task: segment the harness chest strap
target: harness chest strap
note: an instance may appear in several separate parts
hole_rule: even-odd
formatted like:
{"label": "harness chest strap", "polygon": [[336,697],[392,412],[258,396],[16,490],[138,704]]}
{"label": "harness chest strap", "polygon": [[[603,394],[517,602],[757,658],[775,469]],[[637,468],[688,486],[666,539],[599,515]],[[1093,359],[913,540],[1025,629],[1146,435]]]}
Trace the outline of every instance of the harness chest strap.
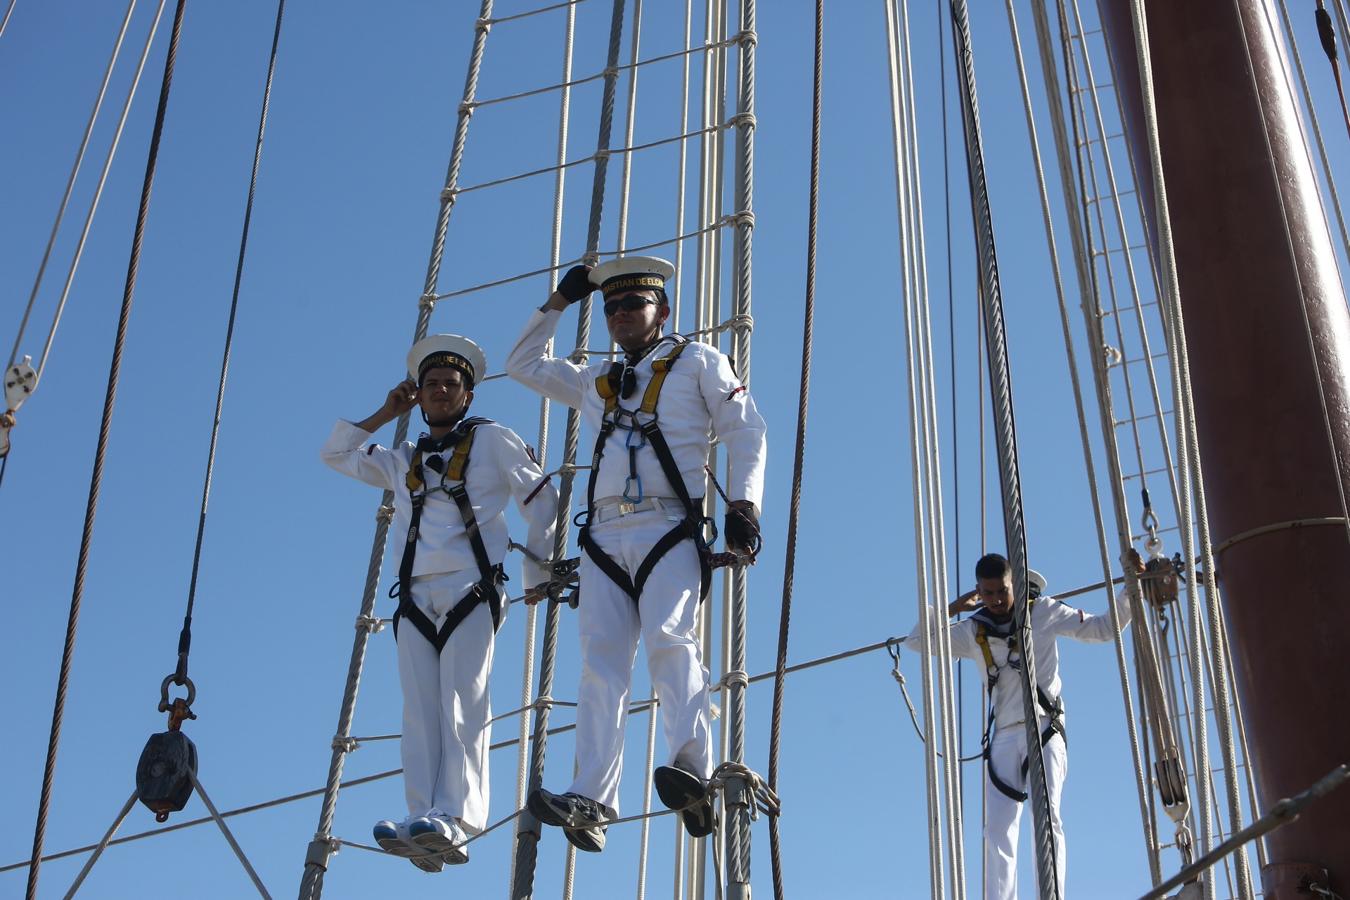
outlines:
{"label": "harness chest strap", "polygon": [[[657,408],[664,383],[672,367],[688,343],[680,340],[665,356],[653,360],[651,377],[638,410],[628,414],[633,417],[633,427],[639,428],[649,443],[670,485],[685,509],[686,517],[657,541],[632,578],[596,544],[589,534],[589,519],[595,509],[595,486],[606,443],[617,428],[618,416],[625,412],[619,405],[620,387],[608,372],[595,378],[596,391],[604,402],[604,412],[592,461],[587,490],[586,524],[579,529],[579,544],[595,564],[637,603],[648,577],[667,552],[685,539],[695,540],[700,565],[701,597],[706,596],[711,584],[711,569],[707,559],[708,547],[703,539],[701,510],[691,497],[672,453],[660,429]],[[645,416],[647,421],[638,423],[637,415]]]}
{"label": "harness chest strap", "polygon": [[446,489],[459,510],[481,578],[471,592],[451,609],[440,629],[413,603],[411,593],[412,572],[421,517],[426,498],[425,483],[421,473],[424,453],[420,448],[414,451],[405,481],[410,494],[412,508],[409,527],[395,587],[399,601],[393,620],[396,638],[400,619],[407,618],[437,651],[441,652],[456,628],[482,602],[488,603],[495,632],[500,624],[502,609],[501,595],[498,586],[506,577],[501,566],[492,566],[466,488],[467,468],[477,426],[490,421],[482,418],[471,418],[462,423],[467,432],[455,444],[444,473],[445,480],[459,482]]}

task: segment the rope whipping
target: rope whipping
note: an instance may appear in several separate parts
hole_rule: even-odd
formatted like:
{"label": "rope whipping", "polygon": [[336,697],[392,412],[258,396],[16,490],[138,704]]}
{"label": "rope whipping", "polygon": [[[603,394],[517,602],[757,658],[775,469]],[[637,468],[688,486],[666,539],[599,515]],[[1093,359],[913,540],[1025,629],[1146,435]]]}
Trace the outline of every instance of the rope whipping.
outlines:
{"label": "rope whipping", "polygon": [[[339,718],[318,825],[314,839],[308,845],[299,893],[300,900],[318,900],[322,893],[323,878],[332,855],[337,850],[331,832],[347,749],[343,740],[349,736],[368,642],[390,520],[392,516],[393,491],[384,491],[376,515],[376,525]],[[476,91],[488,33],[493,0],[482,0],[478,17],[444,187],[440,193],[438,216],[423,291],[419,299],[414,342],[425,336],[436,297],[436,291],[455,194],[467,139],[472,100]],[[394,446],[400,444],[407,436],[409,416],[406,412],[395,425]]]}
{"label": "rope whipping", "polygon": [[[137,0],[130,0],[120,27],[87,123],[79,145],[35,279],[6,366],[6,371],[14,365],[48,263],[94,128],[122,47]],[[12,1],[5,17],[6,21],[14,6]]]}
{"label": "rope whipping", "polygon": [[[796,438],[784,565],[783,587],[772,710],[768,766],[768,783],[771,790],[777,793],[783,705],[803,476],[812,356],[819,212],[820,153],[822,108],[824,0],[816,0],[814,10],[814,39],[812,111],[805,299]],[[778,815],[769,818],[770,853],[775,900],[783,900],[784,896],[779,824]]]}
{"label": "rope whipping", "polygon": [[[611,18],[606,74],[603,85],[588,227],[586,260],[594,261],[599,247],[608,156],[607,151],[611,140],[619,58],[624,18],[624,0],[614,0]],[[558,511],[553,558],[560,559],[566,555],[571,502],[581,423],[579,410],[568,408],[563,450],[564,470],[560,473]],[[534,894],[534,877],[541,826],[537,819],[527,810],[518,818],[510,896],[515,900],[526,900]],[[551,696],[552,692],[561,613],[560,604],[551,603],[547,610],[540,664],[538,696]],[[549,708],[535,710],[529,786],[530,792],[542,786],[547,745]],[[588,297],[578,302],[577,347],[585,347],[589,340],[592,300]],[[569,853],[567,882],[571,881],[571,857]]]}
{"label": "rope whipping", "polygon": [[1024,650],[1021,675],[1028,756],[1028,786],[1034,814],[1037,873],[1042,897],[1055,900],[1060,896],[1044,764],[1039,738],[1034,647],[1028,612],[1026,575],[1027,559],[1011,382],[992,221],[985,177],[968,10],[964,0],[952,0],[953,30],[962,88],[961,101],[977,254],[980,266],[985,330],[1006,543],[1011,566],[1015,601],[1014,626]]}
{"label": "rope whipping", "polygon": [[118,324],[115,337],[76,570],[54,705],[26,889],[26,900],[35,900],[63,717],[86,574],[117,390],[149,206],[181,31],[186,0],[178,0],[162,81],[143,182]]}
{"label": "rope whipping", "polygon": [[286,0],[278,0],[276,19],[266,75],[236,267],[223,351],[215,408],[206,462],[199,519],[194,548],[186,609],[179,639],[176,668],[171,677],[174,684],[180,686],[190,683],[188,668],[191,640],[191,626],[216,453],[243,273],[271,95]]}

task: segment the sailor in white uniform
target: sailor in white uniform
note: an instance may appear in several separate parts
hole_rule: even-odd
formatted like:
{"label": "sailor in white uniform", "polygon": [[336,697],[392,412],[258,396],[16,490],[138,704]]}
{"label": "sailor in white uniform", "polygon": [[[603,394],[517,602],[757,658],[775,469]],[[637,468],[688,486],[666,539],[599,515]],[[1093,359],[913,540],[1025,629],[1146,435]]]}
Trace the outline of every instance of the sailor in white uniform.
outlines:
{"label": "sailor in white uniform", "polygon": [[[580,539],[582,551],[578,616],[582,672],[578,694],[575,779],[561,796],[539,788],[531,793],[528,809],[543,823],[564,827],[569,840],[582,851],[599,852],[605,843],[604,822],[618,816],[625,724],[638,639],[645,639],[649,673],[659,699],[669,754],[652,778],[663,803],[681,812],[686,827],[695,837],[712,833],[714,822],[706,786],[713,767],[707,673],[695,635],[700,601],[710,580],[702,507],[712,430],[726,450],[731,470],[726,490],[730,503],[722,533],[732,551],[748,551],[756,545],[765,459],[765,424],[727,357],[713,346],[662,332],[669,312],[664,286],[675,270],[663,259],[629,256],[594,268],[575,266],[530,320],[507,361],[507,374],[545,396],[577,409],[597,436]],[[584,366],[546,352],[564,309],[599,288],[603,292],[605,322],[625,356]]]}
{"label": "sailor in white uniform", "polygon": [[[408,817],[401,822],[381,821],[373,828],[376,841],[388,852],[407,857],[425,871],[440,871],[443,863],[467,863],[466,838],[485,828],[489,803],[490,675],[495,633],[507,611],[502,562],[509,542],[503,510],[512,497],[528,524],[527,548],[541,560],[552,556],[557,497],[528,448],[512,430],[485,419],[464,417],[486,364],[482,351],[471,340],[455,335],[431,335],[416,343],[408,355],[409,378],[392,389],[380,409],[360,423],[339,420],[320,454],[324,462],[340,472],[394,494],[393,530],[401,550],[395,630],[403,707],[402,756]],[[389,450],[371,441],[372,433],[411,409],[419,404],[430,433]],[[541,592],[549,577],[547,567],[525,560],[524,579],[529,597]]]}
{"label": "sailor in white uniform", "polygon": [[[985,896],[989,900],[1014,900],[1017,896],[1017,849],[1023,803],[1027,796],[1027,745],[1020,665],[1021,655],[1013,629],[1012,613],[1014,604],[1011,567],[1004,556],[988,553],[975,566],[977,587],[949,605],[949,616],[973,613],[969,618],[950,624],[952,656],[975,660],[985,667],[990,695],[990,718],[986,727],[984,796],[986,819],[984,840]],[[1028,570],[1030,617],[1037,684],[1038,730],[1041,736],[1060,897],[1065,896],[1066,849],[1059,804],[1068,767],[1057,641],[1061,636],[1088,643],[1112,641],[1115,632],[1109,615],[1092,615],[1041,593],[1047,582],[1038,572]],[[909,649],[923,651],[923,632],[918,625],[903,642]],[[1122,592],[1116,601],[1122,627],[1129,625],[1131,612]]]}

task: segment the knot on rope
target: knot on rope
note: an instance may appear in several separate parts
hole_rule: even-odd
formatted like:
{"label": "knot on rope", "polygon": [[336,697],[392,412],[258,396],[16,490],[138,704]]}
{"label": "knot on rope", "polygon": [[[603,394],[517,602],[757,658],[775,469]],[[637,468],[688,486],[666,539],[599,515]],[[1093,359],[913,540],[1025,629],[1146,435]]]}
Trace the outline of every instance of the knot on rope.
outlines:
{"label": "knot on rope", "polygon": [[757,125],[757,120],[754,114],[749,112],[739,112],[727,120],[725,128],[731,128],[745,126],[753,130]]}
{"label": "knot on rope", "polygon": [[608,148],[599,148],[593,156],[595,162],[607,161],[613,152]]}
{"label": "knot on rope", "polygon": [[616,64],[615,66],[609,66],[602,70],[601,74],[605,79],[617,78],[619,74],[619,68]]}
{"label": "knot on rope", "polygon": [[[725,804],[729,806],[746,807],[752,819],[757,819],[760,812],[773,816],[780,815],[781,802],[778,796],[758,773],[741,763],[729,761],[719,765],[714,770],[708,784],[708,799],[712,798],[720,790],[723,794]],[[745,793],[749,793],[749,803],[745,798]]]}
{"label": "knot on rope", "polygon": [[749,678],[747,673],[743,670],[729,670],[724,675],[719,683],[726,688],[737,686],[743,689],[747,689],[749,685]]}
{"label": "knot on rope", "polygon": [[394,513],[394,507],[391,505],[382,505],[377,509],[375,517],[378,522],[383,522],[387,523],[392,520]]}
{"label": "knot on rope", "polygon": [[757,44],[757,33],[753,30],[742,30],[733,35],[730,40],[731,43],[739,44],[748,48],[754,48]]}
{"label": "knot on rope", "polygon": [[486,34],[490,31],[494,21],[490,18],[478,18],[475,22],[475,30]]}
{"label": "knot on rope", "polygon": [[728,214],[721,220],[721,224],[727,224],[737,226],[744,226],[752,228],[755,226],[755,216],[752,211],[746,210]]}
{"label": "knot on rope", "polygon": [[579,365],[585,365],[588,358],[588,352],[583,348],[577,348],[567,357],[569,361]]}
{"label": "knot on rope", "polygon": [[754,326],[754,320],[752,316],[748,314],[737,314],[726,320],[717,327],[717,331],[736,330],[741,332],[743,336],[748,336],[753,332]]}
{"label": "knot on rope", "polygon": [[364,630],[371,634],[375,634],[380,632],[385,628],[386,620],[373,616],[359,615],[355,621],[355,628],[358,630]]}
{"label": "knot on rope", "polygon": [[459,191],[458,187],[446,186],[440,193],[439,197],[442,202],[452,206],[456,202]]}
{"label": "knot on rope", "polygon": [[331,746],[333,750],[345,753],[351,753],[360,748],[360,743],[356,738],[348,736],[335,736],[332,741]]}
{"label": "knot on rope", "polygon": [[434,291],[429,291],[420,296],[418,303],[419,307],[429,312],[433,311],[439,298]]}

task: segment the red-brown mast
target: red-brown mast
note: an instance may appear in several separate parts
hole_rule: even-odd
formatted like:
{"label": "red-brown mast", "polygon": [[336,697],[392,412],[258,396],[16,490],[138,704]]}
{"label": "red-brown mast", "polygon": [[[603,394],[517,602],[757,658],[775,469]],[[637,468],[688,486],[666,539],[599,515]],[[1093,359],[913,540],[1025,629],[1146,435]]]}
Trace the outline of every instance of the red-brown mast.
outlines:
{"label": "red-brown mast", "polygon": [[[1277,13],[1261,0],[1210,2],[1147,1],[1148,29],[1162,152],[1187,333],[1197,420],[1212,531],[1261,807],[1304,789],[1350,756],[1350,547],[1340,486],[1350,484],[1350,318],[1311,164],[1273,26]],[[1340,791],[1322,800],[1268,837],[1269,863],[1262,873],[1268,898],[1307,898],[1299,886],[1307,875],[1343,894],[1350,892],[1350,791]],[[1142,190],[1152,200],[1135,49],[1128,0],[1099,0]],[[1331,519],[1333,524],[1286,524]]]}

